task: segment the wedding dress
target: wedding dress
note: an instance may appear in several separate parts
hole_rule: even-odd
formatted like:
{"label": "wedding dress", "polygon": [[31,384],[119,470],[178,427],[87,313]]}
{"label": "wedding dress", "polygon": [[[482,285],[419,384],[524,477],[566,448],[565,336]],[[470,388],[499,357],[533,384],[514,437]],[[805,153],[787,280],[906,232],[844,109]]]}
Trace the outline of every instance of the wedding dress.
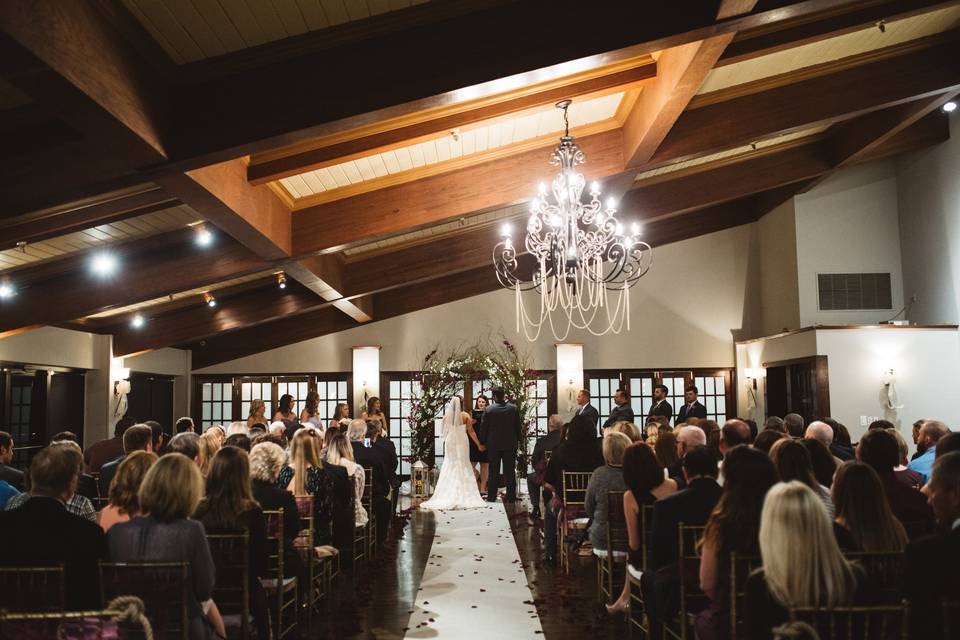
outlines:
{"label": "wedding dress", "polygon": [[442,420],[442,434],[445,454],[436,488],[431,498],[419,505],[423,508],[441,510],[478,508],[488,506],[487,502],[481,498],[472,466],[469,459],[469,441],[462,415],[461,405],[459,397],[453,397]]}

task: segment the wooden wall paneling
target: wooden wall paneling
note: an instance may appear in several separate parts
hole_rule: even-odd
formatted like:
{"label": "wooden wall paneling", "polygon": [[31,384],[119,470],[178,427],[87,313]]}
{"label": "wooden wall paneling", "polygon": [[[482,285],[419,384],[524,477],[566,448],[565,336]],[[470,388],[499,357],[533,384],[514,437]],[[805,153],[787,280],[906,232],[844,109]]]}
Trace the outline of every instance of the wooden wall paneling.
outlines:
{"label": "wooden wall paneling", "polygon": [[[938,37],[931,41],[940,43],[886,58],[873,52],[857,58],[863,63],[852,65],[849,60],[838,70],[793,81],[780,86],[688,110],[680,117],[648,164],[655,166],[747,144],[821,123],[834,122],[911,100],[919,96],[941,93],[960,86],[960,57],[956,56],[956,42]],[[836,69],[837,65],[830,64],[827,69]]]}

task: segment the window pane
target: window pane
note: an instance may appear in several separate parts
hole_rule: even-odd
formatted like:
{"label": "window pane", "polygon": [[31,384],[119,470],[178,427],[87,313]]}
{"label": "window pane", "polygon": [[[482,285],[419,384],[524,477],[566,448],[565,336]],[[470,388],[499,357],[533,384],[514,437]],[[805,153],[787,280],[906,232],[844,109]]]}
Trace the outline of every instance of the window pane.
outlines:
{"label": "window pane", "polygon": [[715,387],[717,395],[725,394],[725,378],[720,376],[719,376],[714,378],[715,382]]}
{"label": "window pane", "polygon": [[207,401],[212,400],[212,383],[202,383],[202,400]]}
{"label": "window pane", "polygon": [[211,404],[204,402],[202,405],[202,420],[207,421],[211,419]]}
{"label": "window pane", "polygon": [[213,400],[216,401],[220,401],[221,399],[221,385],[219,384],[215,384],[213,390]]}
{"label": "window pane", "polygon": [[220,403],[216,403],[212,405],[213,409],[212,420],[221,420],[221,415],[222,409]]}

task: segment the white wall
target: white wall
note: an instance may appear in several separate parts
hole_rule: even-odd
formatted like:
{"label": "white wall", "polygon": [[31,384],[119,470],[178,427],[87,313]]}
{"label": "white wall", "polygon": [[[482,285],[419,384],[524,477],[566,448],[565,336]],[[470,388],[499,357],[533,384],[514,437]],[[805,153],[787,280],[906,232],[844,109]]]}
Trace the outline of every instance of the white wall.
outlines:
{"label": "white wall", "polygon": [[755,249],[758,254],[756,262],[758,266],[758,325],[754,333],[763,336],[800,328],[800,307],[798,286],[797,231],[794,199],[792,198],[758,220],[757,225],[757,241]]}
{"label": "white wall", "polygon": [[759,378],[756,393],[756,408],[749,409],[747,387],[750,382],[746,374],[748,369],[762,368],[764,364],[801,358],[817,355],[816,334],[812,331],[803,331],[742,342],[736,344],[736,357],[737,379],[741,386],[738,390],[738,415],[751,418],[760,423],[765,419],[766,415],[764,398],[766,378]]}
{"label": "white wall", "polygon": [[[894,160],[883,160],[842,170],[811,191],[795,198],[797,255],[800,326],[824,324],[873,323],[886,321],[903,307],[904,294],[900,247],[896,164]],[[818,311],[817,273],[861,273],[865,272],[891,273],[892,310],[864,311]]]}
{"label": "white wall", "polygon": [[[740,332],[745,323],[750,224],[654,249],[653,269],[631,290],[632,330],[628,333],[600,338],[573,332],[567,339],[584,343],[584,368],[651,367],[725,367],[734,365],[733,332]],[[534,344],[515,334],[513,292],[498,291],[370,324],[201,369],[195,373],[257,373],[350,370],[350,346],[361,344],[381,345],[381,371],[418,370],[423,357],[438,344],[442,347],[468,345],[487,336],[496,340],[502,334],[529,352],[535,368],[552,369],[556,367],[554,339],[546,330]]]}
{"label": "white wall", "polygon": [[903,261],[904,289],[908,295],[916,294],[918,298],[907,315],[911,321],[921,323],[960,323],[960,113],[950,117],[951,135],[949,140],[934,147],[899,157],[897,162],[898,174],[898,202],[900,213],[900,231]]}
{"label": "white wall", "polygon": [[51,327],[42,327],[0,339],[0,360],[28,364],[55,366],[83,369],[93,369],[103,366],[109,367],[109,361],[104,364],[101,360],[104,343],[108,348],[112,341],[109,336],[100,335]]}

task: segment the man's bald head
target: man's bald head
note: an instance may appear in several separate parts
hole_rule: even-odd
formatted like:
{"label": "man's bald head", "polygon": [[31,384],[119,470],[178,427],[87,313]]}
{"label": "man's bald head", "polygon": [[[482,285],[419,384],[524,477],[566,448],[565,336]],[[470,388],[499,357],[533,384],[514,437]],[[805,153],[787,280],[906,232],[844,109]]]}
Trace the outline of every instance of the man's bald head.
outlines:
{"label": "man's bald head", "polygon": [[706,443],[706,435],[703,430],[696,426],[684,426],[679,431],[677,435],[677,448],[678,456],[682,458],[685,456],[686,452],[697,446],[704,446]]}
{"label": "man's bald head", "polygon": [[833,441],[833,428],[828,424],[821,421],[813,421],[807,428],[805,434],[805,439],[812,439],[820,442],[829,448]]}
{"label": "man's bald head", "polygon": [[722,453],[734,447],[743,444],[749,444],[751,432],[749,426],[744,421],[737,419],[732,419],[725,422],[721,430],[721,442],[720,442]]}

